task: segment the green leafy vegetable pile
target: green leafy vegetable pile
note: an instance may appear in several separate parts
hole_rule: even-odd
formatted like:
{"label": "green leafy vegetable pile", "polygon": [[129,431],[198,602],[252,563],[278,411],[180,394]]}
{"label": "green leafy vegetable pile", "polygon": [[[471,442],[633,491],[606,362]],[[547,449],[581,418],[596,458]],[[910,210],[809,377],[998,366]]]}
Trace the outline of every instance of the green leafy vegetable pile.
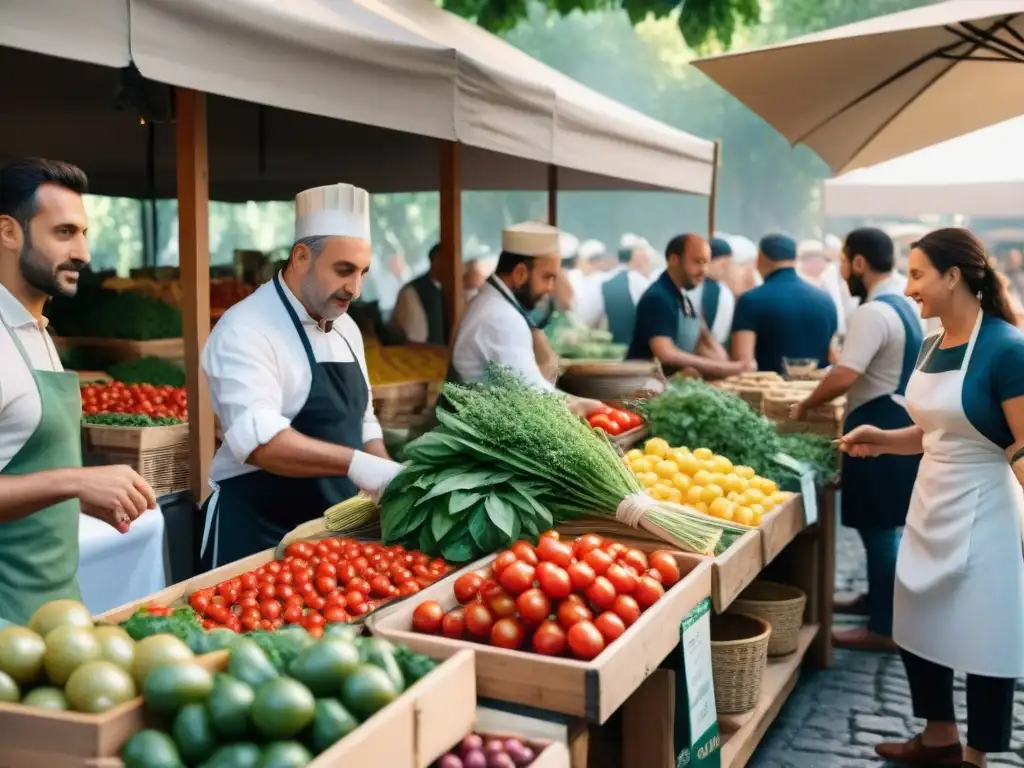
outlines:
{"label": "green leafy vegetable pile", "polygon": [[107,368],[107,373],[117,381],[127,384],[150,384],[156,386],[163,386],[184,387],[186,382],[184,368],[168,360],[157,357],[150,356],[134,360],[116,363]]}
{"label": "green leafy vegetable pile", "polygon": [[169,417],[154,418],[144,414],[101,413],[102,414],[83,414],[82,423],[99,426],[138,427],[161,426],[170,426],[185,423],[180,420]]}
{"label": "green leafy vegetable pile", "polygon": [[[405,454],[410,463],[389,485],[381,503],[382,537],[385,543],[399,542],[453,562],[464,562],[514,542],[519,537],[534,538],[558,521],[591,514],[614,516],[623,499],[643,493],[640,486],[603,433],[593,430],[569,412],[562,395],[535,391],[507,369],[491,365],[485,383],[466,386],[445,384],[443,403],[438,409],[439,427],[408,444]],[[681,548],[709,554],[746,530],[677,505],[651,501],[639,524]]]}
{"label": "green leafy vegetable pile", "polygon": [[145,340],[180,338],[182,334],[181,312],[161,301],[130,291],[118,292],[89,287],[85,290],[80,289],[75,298],[55,297],[48,308],[47,315],[56,333],[61,336]]}

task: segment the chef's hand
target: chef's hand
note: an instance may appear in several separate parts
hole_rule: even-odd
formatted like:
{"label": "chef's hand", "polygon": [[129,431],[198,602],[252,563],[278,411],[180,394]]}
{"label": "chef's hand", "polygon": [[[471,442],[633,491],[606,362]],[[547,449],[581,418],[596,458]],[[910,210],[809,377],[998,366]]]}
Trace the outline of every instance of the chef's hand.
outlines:
{"label": "chef's hand", "polygon": [[107,523],[122,533],[127,533],[131,522],[144,512],[157,507],[156,495],[146,480],[130,467],[125,465],[113,465],[82,468],[71,470],[73,494],[79,499],[83,512]]}
{"label": "chef's hand", "polygon": [[888,442],[885,430],[872,425],[861,425],[844,435],[837,441],[839,450],[855,458],[877,457],[888,452]]}
{"label": "chef's hand", "polygon": [[355,451],[349,467],[348,476],[358,488],[369,495],[378,504],[389,483],[404,468],[402,464],[386,459],[381,458],[362,451]]}
{"label": "chef's hand", "polygon": [[581,418],[586,418],[596,411],[605,407],[604,403],[597,400],[576,397],[571,395],[568,399],[567,406],[574,415]]}

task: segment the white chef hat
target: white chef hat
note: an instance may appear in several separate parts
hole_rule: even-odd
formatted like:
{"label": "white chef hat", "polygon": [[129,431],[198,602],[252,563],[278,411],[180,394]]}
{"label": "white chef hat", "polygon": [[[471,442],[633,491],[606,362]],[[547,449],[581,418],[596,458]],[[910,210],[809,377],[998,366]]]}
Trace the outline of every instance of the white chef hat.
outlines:
{"label": "white chef hat", "polygon": [[580,259],[587,261],[604,255],[608,252],[605,244],[595,239],[590,239],[583,242],[577,250],[577,254]]}
{"label": "white chef hat", "polygon": [[633,233],[626,233],[621,236],[619,244],[620,249],[633,249],[639,246],[641,239],[639,236]]}
{"label": "white chef hat", "polygon": [[579,239],[573,235],[566,232],[559,232],[560,254],[563,259],[573,258],[577,255],[580,243]]}
{"label": "white chef hat", "polygon": [[528,221],[505,228],[502,235],[502,251],[522,256],[534,257],[547,256],[559,256],[561,251],[559,231],[556,227],[544,223],[533,221]]}
{"label": "white chef hat", "polygon": [[797,249],[797,259],[816,258],[820,258],[824,256],[825,249],[824,244],[820,241],[812,239],[807,239],[799,242]]}
{"label": "white chef hat", "polygon": [[347,184],[334,184],[301,191],[295,198],[295,241],[310,237],[349,237],[367,241],[371,240],[370,219],[370,198],[366,190]]}

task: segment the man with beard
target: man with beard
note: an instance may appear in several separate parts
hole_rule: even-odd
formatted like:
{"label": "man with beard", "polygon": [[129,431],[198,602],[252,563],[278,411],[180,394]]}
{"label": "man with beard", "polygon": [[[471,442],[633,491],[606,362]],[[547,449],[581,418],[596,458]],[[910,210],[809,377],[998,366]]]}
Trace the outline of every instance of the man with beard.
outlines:
{"label": "man with beard", "polygon": [[81,467],[81,402],[78,375],[64,371],[49,334],[43,310],[48,297],[75,295],[79,273],[90,262],[86,237],[88,222],[82,198],[88,184],[84,172],[71,164],[28,158],[0,168],[0,619],[24,624],[41,604],[60,598],[80,599],[77,581],[80,512],[99,518],[124,533],[133,519],[157,503],[151,487],[133,469],[123,466]]}
{"label": "man with beard", "polygon": [[705,281],[711,258],[711,250],[707,241],[697,234],[681,234],[672,239],[666,247],[666,270],[646,291],[637,306],[636,324],[626,359],[643,360],[657,359],[668,372],[691,368],[707,379],[719,379],[754,369],[751,363],[730,361],[724,349],[712,334],[688,295]]}
{"label": "man with beard", "polygon": [[296,197],[296,235],[289,259],[280,273],[226,313],[216,325],[202,354],[202,366],[210,385],[213,408],[224,430],[224,440],[213,462],[210,485],[216,490],[207,502],[202,551],[204,565],[215,567],[276,545],[293,527],[323,514],[327,508],[356,494],[360,489],[377,498],[402,466],[389,459],[372,405],[362,337],[346,310],[360,296],[371,261],[369,193],[345,183],[305,190]]}
{"label": "man with beard", "polygon": [[[849,233],[842,252],[841,270],[853,296],[863,301],[849,318],[847,335],[839,360],[808,398],[792,407],[791,417],[798,420],[811,408],[846,394],[847,406],[844,434],[866,423],[884,429],[899,429],[913,425],[902,398],[916,362],[924,336],[922,323],[913,302],[904,296],[894,271],[894,245],[889,236],[879,229],[863,228]],[[875,458],[855,458],[843,455],[841,509],[842,523],[859,531],[867,554],[868,594],[837,603],[838,610],[868,615],[867,626],[834,633],[836,645],[866,649],[894,649],[892,634],[894,580],[900,528],[904,525],[921,456],[888,455]]]}
{"label": "man with beard", "polygon": [[733,257],[732,247],[724,238],[714,237],[710,244],[711,259],[705,279],[686,293],[718,342],[724,345],[728,343],[735,309],[735,298],[723,281]]}
{"label": "man with beard", "polygon": [[[546,392],[554,391],[553,379],[557,370],[557,358],[545,336],[536,326],[531,314],[539,302],[554,291],[561,264],[561,249],[558,228],[538,222],[526,222],[504,229],[502,237],[502,251],[494,274],[489,277],[463,316],[453,349],[449,381],[481,382],[489,363],[495,362],[510,368],[534,388]],[[570,397],[569,406],[577,414],[586,415],[603,405],[596,401]]]}

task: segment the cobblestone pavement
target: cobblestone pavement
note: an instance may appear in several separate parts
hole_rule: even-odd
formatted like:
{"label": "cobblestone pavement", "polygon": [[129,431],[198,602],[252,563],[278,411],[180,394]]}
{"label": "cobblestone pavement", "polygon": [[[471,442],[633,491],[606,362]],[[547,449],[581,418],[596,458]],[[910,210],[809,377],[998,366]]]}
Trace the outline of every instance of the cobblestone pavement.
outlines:
{"label": "cobblestone pavement", "polygon": [[[923,724],[912,717],[909,693],[902,665],[897,655],[848,651],[836,649],[832,669],[821,671],[805,670],[798,685],[749,764],[750,768],[858,768],[883,765],[875,756],[872,746],[882,740],[906,738],[920,730]],[[866,588],[864,577],[864,554],[858,537],[851,530],[840,527],[837,545],[837,591],[863,592]],[[1014,749],[1024,749],[1024,684],[1017,684]],[[1024,766],[1024,758],[1013,753],[989,758],[990,767]],[[956,694],[958,718],[963,728],[965,714],[963,678],[957,677]]]}

